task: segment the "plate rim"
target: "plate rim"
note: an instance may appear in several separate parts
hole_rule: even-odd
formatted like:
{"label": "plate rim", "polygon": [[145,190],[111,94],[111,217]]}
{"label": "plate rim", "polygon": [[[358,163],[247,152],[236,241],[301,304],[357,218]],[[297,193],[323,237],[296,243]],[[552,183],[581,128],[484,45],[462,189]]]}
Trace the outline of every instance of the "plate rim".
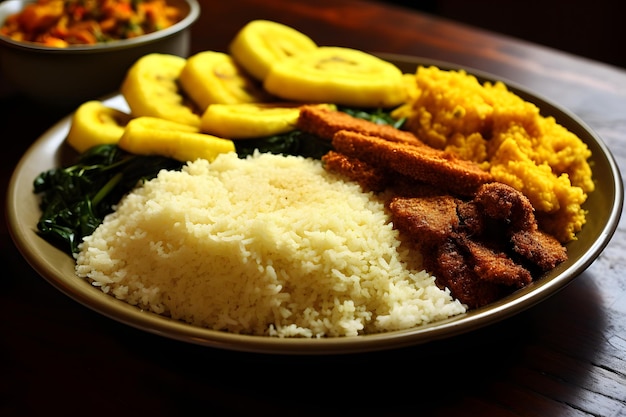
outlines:
{"label": "plate rim", "polygon": [[[257,353],[300,355],[344,354],[386,350],[422,344],[470,332],[518,314],[555,294],[586,270],[609,243],[618,226],[623,206],[624,194],[623,183],[619,168],[610,150],[599,135],[571,111],[516,83],[490,73],[447,62],[412,56],[382,53],[377,55],[386,60],[404,65],[435,65],[441,68],[457,70],[462,69],[468,73],[487,80],[500,80],[516,93],[520,92],[550,106],[552,110],[568,118],[589,135],[601,152],[612,178],[614,199],[604,225],[597,237],[582,256],[551,279],[537,281],[509,296],[484,308],[470,311],[448,319],[410,329],[374,334],[347,337],[325,338],[280,338],[236,334],[203,328],[144,311],[102,292],[77,276],[75,281],[56,273],[59,267],[38,256],[33,246],[41,245],[53,247],[35,233],[36,224],[26,225],[20,221],[24,212],[19,206],[28,197],[23,188],[28,183],[32,194],[32,181],[42,168],[29,167],[29,162],[45,150],[54,151],[50,157],[52,162],[63,144],[72,114],[65,116],[40,136],[26,151],[14,169],[7,190],[7,202],[6,219],[10,235],[22,256],[39,275],[61,292],[80,304],[104,316],[143,331],[184,342],[216,348]],[[127,111],[126,103],[118,92],[102,98],[104,103]],[[30,179],[25,178],[34,171],[38,171]],[[74,262],[70,255],[64,254],[68,259]]]}

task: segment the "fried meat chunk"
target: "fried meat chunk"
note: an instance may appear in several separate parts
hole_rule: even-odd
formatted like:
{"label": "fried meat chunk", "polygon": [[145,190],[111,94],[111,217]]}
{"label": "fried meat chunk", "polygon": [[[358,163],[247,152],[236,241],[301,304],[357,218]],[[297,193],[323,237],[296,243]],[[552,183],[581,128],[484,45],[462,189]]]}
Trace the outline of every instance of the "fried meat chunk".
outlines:
{"label": "fried meat chunk", "polygon": [[459,220],[457,213],[457,207],[458,203],[457,199],[448,195],[438,196],[419,198],[407,198],[397,197],[392,199],[388,206],[393,216],[394,227],[406,233],[419,239],[419,246],[439,245],[446,239],[454,233],[458,226]]}
{"label": "fried meat chunk", "polygon": [[539,230],[519,230],[511,235],[511,241],[513,245],[513,250],[518,254],[522,256],[532,264],[537,266],[543,271],[547,271],[553,269],[557,265],[567,259],[567,252],[565,247],[554,237],[546,233]]}
{"label": "fried meat chunk", "polygon": [[471,309],[478,308],[498,300],[506,294],[506,288],[491,281],[481,279],[469,263],[462,247],[457,244],[453,239],[448,239],[443,244],[424,253],[425,264],[426,268],[432,271],[436,271],[436,282],[438,286],[448,288],[453,296],[465,304]]}
{"label": "fried meat chunk", "polygon": [[473,200],[480,205],[486,216],[494,219],[505,220],[511,230],[537,230],[537,224],[532,205],[526,196],[522,193],[510,186],[503,183],[494,182],[483,185],[478,191]]}
{"label": "fried meat chunk", "polygon": [[473,200],[479,204],[485,216],[492,219],[504,220],[506,232],[510,239],[513,251],[543,271],[550,270],[560,263],[567,259],[567,253],[565,247],[554,237],[539,230],[532,205],[526,196],[514,188],[502,183],[490,183],[481,187]]}
{"label": "fried meat chunk", "polygon": [[465,200],[447,195],[423,197],[394,197],[388,205],[394,226],[412,241],[422,252],[425,266],[436,278],[438,285],[448,287],[453,295],[472,309],[494,301],[505,294],[529,284],[533,279],[530,268],[546,271],[567,259],[566,249],[553,237],[538,230],[532,209],[524,195],[513,188],[503,184],[495,186],[490,183],[480,187],[473,199]]}
{"label": "fried meat chunk", "polygon": [[319,106],[308,105],[301,107],[299,116],[296,127],[301,130],[327,140],[331,141],[335,133],[341,130],[353,131],[372,136],[376,136],[392,142],[406,143],[415,146],[425,146],[423,142],[416,137],[413,133],[397,129],[389,125],[382,125],[366,120],[357,118],[343,112],[330,110]]}
{"label": "fried meat chunk", "polygon": [[483,280],[516,288],[520,288],[532,282],[532,277],[529,271],[522,266],[516,263],[504,252],[495,251],[478,241],[470,239],[466,236],[462,236],[460,240],[463,247],[467,249],[468,255],[468,264],[472,266],[475,273]]}
{"label": "fried meat chunk", "polygon": [[461,201],[457,207],[457,212],[460,222],[460,228],[462,228],[463,232],[471,236],[480,236],[488,229],[486,217],[477,204],[473,201]]}

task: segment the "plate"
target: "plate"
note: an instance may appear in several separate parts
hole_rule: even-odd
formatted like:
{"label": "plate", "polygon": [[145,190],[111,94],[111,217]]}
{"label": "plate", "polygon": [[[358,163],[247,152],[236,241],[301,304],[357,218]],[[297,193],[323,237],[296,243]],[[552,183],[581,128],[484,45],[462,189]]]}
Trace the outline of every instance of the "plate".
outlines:
{"label": "plate", "polygon": [[[623,185],[617,164],[602,139],[572,113],[515,84],[492,75],[464,68],[468,72],[483,80],[502,80],[518,95],[536,104],[546,116],[551,115],[561,124],[576,134],[588,145],[592,152],[591,161],[596,187],[583,207],[589,212],[587,223],[578,235],[578,239],[567,244],[569,259],[528,286],[495,303],[446,320],[406,330],[361,336],[317,339],[275,338],[234,334],[201,328],[141,310],[104,293],[74,274],[74,259],[37,236],[36,225],[40,215],[37,196],[33,192],[33,180],[42,171],[63,165],[71,151],[64,142],[71,120],[71,114],[61,120],[31,145],[16,167],[8,187],[7,210],[9,230],[18,249],[31,266],[53,286],[76,301],[105,316],[141,330],[185,342],[218,348],[240,351],[281,354],[334,354],[373,351],[410,346],[450,337],[486,326],[519,313],[554,294],[573,280],[590,265],[607,245],[617,227],[623,203]],[[418,65],[436,65],[443,69],[460,69],[452,64],[411,57],[379,54],[384,58],[396,64],[404,71],[413,72]],[[122,96],[118,94],[103,98],[106,104],[121,110],[129,110]]]}

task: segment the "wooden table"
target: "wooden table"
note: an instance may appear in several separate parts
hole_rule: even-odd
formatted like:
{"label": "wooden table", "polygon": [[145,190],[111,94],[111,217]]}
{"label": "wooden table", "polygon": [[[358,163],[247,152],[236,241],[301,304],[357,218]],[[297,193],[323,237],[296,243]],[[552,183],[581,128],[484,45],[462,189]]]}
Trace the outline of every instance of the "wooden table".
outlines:
{"label": "wooden table", "polygon": [[[406,414],[500,416],[626,416],[626,261],[623,255],[626,243],[624,221],[602,255],[577,279],[558,294],[519,315],[483,329],[446,340],[391,351],[337,356],[284,356],[235,352],[187,344],[140,331],[99,315],[58,292],[31,269],[14,246],[3,223],[0,230],[1,257],[3,268],[0,296],[0,415],[43,415],[51,412],[66,415],[186,415],[196,412],[222,416],[402,415]],[[233,0],[226,2],[203,2],[203,13],[193,30],[192,52],[211,49],[223,51],[236,31],[251,19],[264,18],[286,23],[310,35],[317,43],[439,59],[493,73],[516,82],[571,110],[601,135],[625,171],[626,167],[626,71],[621,69],[390,6],[355,0],[276,1],[272,0]],[[2,84],[0,127],[2,142],[2,196],[14,165],[30,144],[63,115],[36,107]]]}

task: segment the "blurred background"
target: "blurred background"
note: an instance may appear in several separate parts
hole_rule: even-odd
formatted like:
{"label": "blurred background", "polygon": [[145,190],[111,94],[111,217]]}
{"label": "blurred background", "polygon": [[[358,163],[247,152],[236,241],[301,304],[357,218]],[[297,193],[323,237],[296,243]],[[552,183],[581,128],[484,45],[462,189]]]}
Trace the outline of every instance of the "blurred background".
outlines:
{"label": "blurred background", "polygon": [[511,36],[617,66],[626,68],[626,27],[625,16],[620,7],[621,3],[610,0],[526,0],[522,1],[504,0],[385,0],[384,2],[419,10],[441,17],[453,20],[477,27]]}
{"label": "blurred background", "polygon": [[[377,0],[382,2],[425,12],[430,14],[525,40],[620,67],[626,68],[626,19],[621,7],[622,2],[611,0],[433,0]],[[215,0],[200,0],[202,4]]]}

